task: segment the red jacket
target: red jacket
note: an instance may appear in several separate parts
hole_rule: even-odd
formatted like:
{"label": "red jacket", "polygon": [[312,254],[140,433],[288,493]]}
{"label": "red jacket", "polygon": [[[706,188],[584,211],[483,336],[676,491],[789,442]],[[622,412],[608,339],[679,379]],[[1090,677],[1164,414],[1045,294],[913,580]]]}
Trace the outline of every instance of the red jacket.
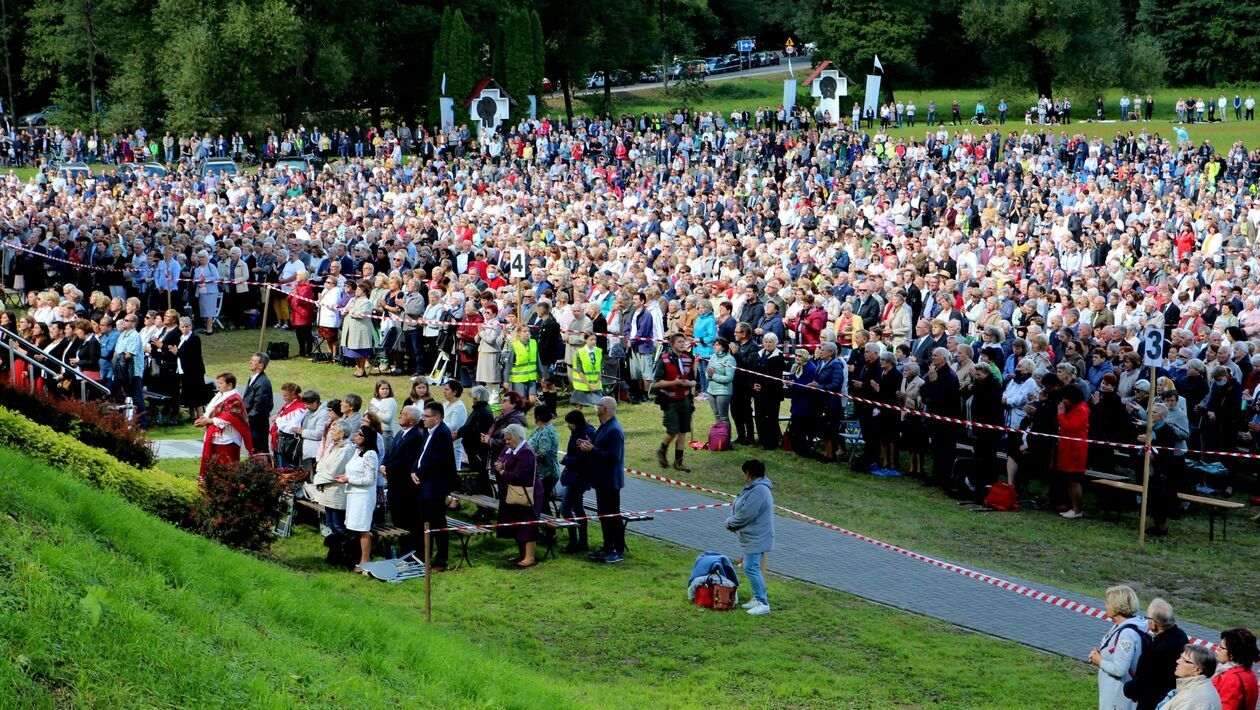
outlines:
{"label": "red jacket", "polygon": [[[460,324],[456,332],[456,337],[460,344],[474,342],[477,334],[484,319],[479,313],[465,314],[461,319]],[[476,362],[478,356],[475,349],[471,354],[465,352],[465,347],[459,347],[459,362],[464,363]]]}
{"label": "red jacket", "polygon": [[1256,710],[1259,693],[1256,672],[1251,669],[1245,669],[1239,666],[1234,666],[1212,678],[1212,683],[1220,697],[1222,710]]}
{"label": "red jacket", "polygon": [[291,321],[293,326],[309,326],[315,323],[315,306],[313,302],[317,298],[313,287],[308,281],[293,284],[291,295],[295,297],[289,299],[291,314]]}
{"label": "red jacket", "polygon": [[[1087,460],[1088,444],[1083,441],[1074,441],[1066,439],[1058,439],[1057,466],[1059,471],[1067,473],[1085,473]],[[1058,434],[1062,437],[1069,437],[1084,439],[1088,437],[1090,412],[1088,405],[1082,403],[1058,415],[1060,429]]]}

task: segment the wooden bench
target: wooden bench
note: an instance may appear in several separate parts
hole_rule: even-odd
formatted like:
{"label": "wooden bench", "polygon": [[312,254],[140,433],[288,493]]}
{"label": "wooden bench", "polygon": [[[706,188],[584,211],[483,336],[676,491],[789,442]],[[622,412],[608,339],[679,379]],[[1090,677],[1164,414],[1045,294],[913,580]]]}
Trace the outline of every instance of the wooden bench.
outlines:
{"label": "wooden bench", "polygon": [[[464,564],[472,567],[468,549],[469,543],[473,537],[492,532],[492,529],[452,518],[447,516],[447,526],[459,542],[461,546],[460,555]],[[410,534],[408,530],[394,526],[382,525],[375,525],[372,533],[383,540],[392,539],[397,539]],[[322,516],[325,511],[323,505],[309,499],[296,499],[295,504],[310,509]]]}
{"label": "wooden bench", "polygon": [[[1088,479],[1107,480],[1118,482],[1127,482],[1132,479],[1125,475],[1093,470],[1086,470],[1085,475]],[[956,442],[956,450],[964,452],[974,455],[974,447],[970,444],[962,442]],[[998,460],[1003,461],[1008,460],[1008,455],[1005,451],[999,450],[995,455]],[[962,458],[970,458],[968,457],[959,457]]]}
{"label": "wooden bench", "polygon": [[[543,540],[546,550],[544,557],[555,557],[556,531],[578,526],[578,522],[543,513],[539,518],[546,530],[543,536]],[[456,494],[451,496],[459,501],[469,503],[481,510],[498,511],[500,506],[498,499],[487,495]]]}
{"label": "wooden bench", "polygon": [[[1180,500],[1205,506],[1208,510],[1210,526],[1209,539],[1214,541],[1214,529],[1215,519],[1218,513],[1222,516],[1222,539],[1227,540],[1228,511],[1245,508],[1245,504],[1238,502],[1184,493],[1178,493],[1176,497]],[[1099,485],[1118,490],[1140,494],[1142,493],[1142,486],[1131,482],[1098,479],[1091,482]]]}
{"label": "wooden bench", "polygon": [[[623,537],[629,525],[634,522],[641,522],[654,520],[654,516],[633,511],[628,510],[624,508],[619,508],[617,520],[621,523],[623,530]],[[598,510],[594,496],[584,499],[584,505],[587,509]],[[628,551],[628,545],[626,547]]]}

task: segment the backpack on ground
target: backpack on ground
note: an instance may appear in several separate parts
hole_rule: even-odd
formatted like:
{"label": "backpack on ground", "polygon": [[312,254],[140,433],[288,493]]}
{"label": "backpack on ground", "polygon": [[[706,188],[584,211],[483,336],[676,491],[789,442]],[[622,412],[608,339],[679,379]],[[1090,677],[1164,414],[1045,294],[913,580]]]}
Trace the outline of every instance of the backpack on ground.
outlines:
{"label": "backpack on ground", "polygon": [[708,435],[708,450],[713,451],[728,451],[732,450],[731,436],[729,424],[721,422],[717,422],[711,428]]}
{"label": "backpack on ground", "polygon": [[998,482],[993,484],[983,501],[986,507],[999,511],[1016,511],[1020,510],[1016,488],[1005,482]]}

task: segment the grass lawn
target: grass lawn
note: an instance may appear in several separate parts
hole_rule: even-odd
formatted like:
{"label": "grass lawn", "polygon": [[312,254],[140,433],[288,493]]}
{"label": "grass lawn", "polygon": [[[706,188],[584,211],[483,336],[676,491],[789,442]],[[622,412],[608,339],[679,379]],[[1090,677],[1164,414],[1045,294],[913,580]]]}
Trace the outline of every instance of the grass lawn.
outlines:
{"label": "grass lawn", "polygon": [[[1148,539],[1146,554],[1137,553],[1137,514],[1124,514],[1117,521],[1087,505],[1087,518],[1069,522],[1050,512],[975,513],[939,492],[908,479],[883,479],[852,471],[845,465],[821,465],[784,452],[763,452],[758,449],[719,453],[697,452],[688,457],[694,471],[675,478],[735,493],[741,487],[740,462],[753,455],[766,459],[778,503],[858,532],[929,555],[1098,596],[1111,584],[1130,583],[1144,600],[1161,595],[1170,601],[1182,617],[1221,628],[1254,624],[1255,610],[1260,604],[1260,572],[1252,554],[1260,544],[1260,527],[1250,521],[1255,509],[1234,512],[1227,541],[1208,541],[1206,512],[1197,510],[1173,524],[1171,537]],[[268,372],[275,387],[289,380],[321,390],[326,399],[352,391],[368,397],[376,378],[354,379],[350,369],[292,359],[273,362]],[[662,431],[659,409],[649,405],[623,407],[621,417],[630,442],[626,465],[657,473],[653,449]],[[216,335],[203,341],[208,373],[232,369],[241,379],[246,371],[246,357],[258,346],[257,332],[235,331]],[[701,402],[695,420],[696,432],[705,433],[713,422],[710,410]],[[408,386],[406,378],[390,378],[400,399]],[[293,334],[276,330],[267,340],[288,339],[295,353]],[[153,439],[165,438],[160,428],[151,433]]]}
{"label": "grass lawn", "polygon": [[683,590],[693,553],[652,541],[636,540],[632,560],[614,569],[571,558],[553,559],[526,573],[497,564],[510,544],[486,539],[476,542],[476,566],[434,578],[434,625],[424,624],[422,583],[384,584],[325,567],[318,533],[305,524],[258,559],[181,532],[108,495],[5,449],[0,454],[0,597],[7,613],[0,616],[5,662],[0,664],[0,692],[33,705],[320,706],[624,707],[627,698],[661,707],[704,707],[716,696],[736,707],[879,707],[939,704],[948,707],[1001,707],[1017,696],[1029,707],[1076,707],[1092,702],[1095,684],[1088,666],[797,582],[770,579],[777,611],[764,619],[733,613],[719,616],[687,605]]}
{"label": "grass lawn", "polygon": [[[1143,127],[1169,138],[1173,137],[1172,122],[1178,97],[1217,98],[1223,91],[1230,103],[1236,93],[1245,98],[1249,95],[1260,97],[1260,86],[1237,86],[1212,89],[1200,87],[1161,90],[1152,93],[1155,100],[1154,119],[1149,123],[1082,123],[1080,119],[1094,115],[1093,99],[1066,93],[1073,102],[1074,123],[1054,130],[1110,139],[1118,132],[1140,133]],[[918,109],[916,128],[890,129],[890,135],[908,140],[923,140],[928,101],[936,99],[939,117],[949,121],[951,101],[958,99],[964,120],[971,120],[977,101],[984,100],[990,117],[996,117],[999,97],[992,89],[902,89],[894,85],[894,95],[898,101],[915,103]],[[755,76],[712,82],[699,108],[728,114],[733,110],[754,109],[760,106],[779,106],[782,102],[783,76]],[[1228,122],[1185,126],[1193,141],[1211,140],[1219,149],[1227,149],[1234,141],[1243,140],[1249,147],[1260,143],[1260,122],[1234,122],[1231,104],[1227,111]],[[614,114],[671,112],[678,105],[666,89],[654,88],[612,93]],[[1023,124],[1024,110],[1035,103],[1037,97],[1031,91],[1024,96],[1007,95],[1009,120],[1001,130],[1008,132],[1034,128]],[[575,112],[588,115],[603,112],[603,94],[595,93],[574,97]],[[1111,89],[1104,94],[1106,119],[1119,118],[1119,99],[1123,89]],[[864,86],[850,84],[850,94],[841,103],[847,122],[853,102],[861,102]],[[555,115],[564,115],[563,99],[552,97],[545,104],[545,109]],[[798,105],[811,101],[808,87],[798,87]],[[810,70],[797,73],[798,84],[803,82]]]}

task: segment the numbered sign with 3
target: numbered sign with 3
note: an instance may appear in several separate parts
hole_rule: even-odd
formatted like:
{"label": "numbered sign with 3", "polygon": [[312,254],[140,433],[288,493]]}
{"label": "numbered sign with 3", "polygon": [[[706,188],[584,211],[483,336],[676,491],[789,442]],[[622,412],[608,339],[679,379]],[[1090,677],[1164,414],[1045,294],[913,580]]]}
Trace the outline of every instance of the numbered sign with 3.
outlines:
{"label": "numbered sign with 3", "polygon": [[1158,367],[1163,365],[1164,336],[1162,328],[1148,328],[1143,331],[1142,337],[1144,356],[1144,362],[1145,366],[1153,366]]}

